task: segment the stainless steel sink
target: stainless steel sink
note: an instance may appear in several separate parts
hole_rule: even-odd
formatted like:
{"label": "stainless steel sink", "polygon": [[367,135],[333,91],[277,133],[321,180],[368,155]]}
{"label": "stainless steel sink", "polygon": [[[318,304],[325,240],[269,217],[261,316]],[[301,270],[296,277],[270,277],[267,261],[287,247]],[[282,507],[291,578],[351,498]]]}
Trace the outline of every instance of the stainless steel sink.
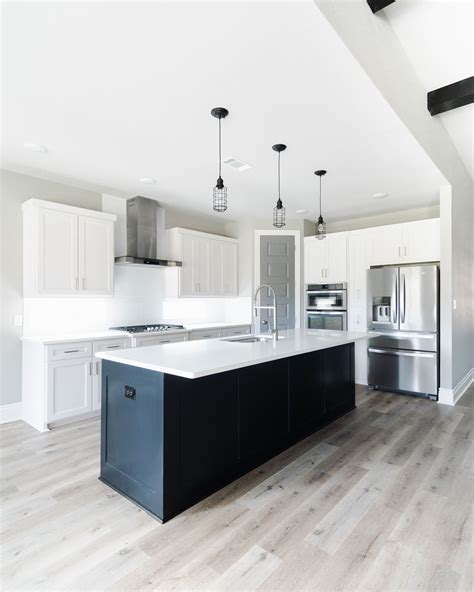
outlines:
{"label": "stainless steel sink", "polygon": [[[272,342],[274,338],[270,335],[253,335],[249,334],[251,335],[247,335],[240,337],[233,337],[221,339],[222,341],[233,342],[245,343],[266,342]],[[278,340],[284,339],[284,337],[279,335]]]}

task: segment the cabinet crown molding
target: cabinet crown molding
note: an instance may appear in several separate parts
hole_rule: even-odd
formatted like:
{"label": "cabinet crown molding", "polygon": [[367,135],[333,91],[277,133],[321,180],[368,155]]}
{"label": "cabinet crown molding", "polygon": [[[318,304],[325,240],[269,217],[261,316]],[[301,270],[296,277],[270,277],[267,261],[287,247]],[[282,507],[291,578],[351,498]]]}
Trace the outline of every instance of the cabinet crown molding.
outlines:
{"label": "cabinet crown molding", "polygon": [[21,206],[23,211],[26,211],[32,208],[44,208],[52,210],[71,213],[85,216],[98,218],[104,220],[109,220],[114,222],[118,219],[116,215],[88,209],[50,201],[33,198],[26,201]]}

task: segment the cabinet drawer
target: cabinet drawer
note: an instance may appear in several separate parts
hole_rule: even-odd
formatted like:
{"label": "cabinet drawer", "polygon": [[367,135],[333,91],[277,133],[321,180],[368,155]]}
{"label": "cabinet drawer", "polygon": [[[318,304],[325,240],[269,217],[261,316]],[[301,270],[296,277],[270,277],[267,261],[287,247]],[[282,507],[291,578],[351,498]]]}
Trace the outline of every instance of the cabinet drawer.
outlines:
{"label": "cabinet drawer", "polygon": [[188,340],[188,335],[186,332],[185,334],[165,336],[159,337],[149,337],[135,338],[133,339],[134,347],[139,347],[171,343],[179,342],[183,342]]}
{"label": "cabinet drawer", "polygon": [[246,325],[247,326],[232,327],[234,328],[224,329],[222,331],[222,336],[224,337],[240,335],[249,334],[250,332],[250,326]]}
{"label": "cabinet drawer", "polygon": [[101,351],[109,351],[119,349],[123,349],[129,347],[131,347],[131,343],[128,337],[117,339],[112,339],[97,341],[93,342],[93,352],[94,354]]}
{"label": "cabinet drawer", "polygon": [[48,361],[62,360],[67,359],[83,357],[92,355],[92,342],[88,341],[82,342],[67,342],[51,345],[48,346]]}
{"label": "cabinet drawer", "polygon": [[206,330],[192,331],[190,335],[190,340],[199,340],[206,339],[217,338],[221,336],[221,331],[217,329],[212,329],[214,330]]}

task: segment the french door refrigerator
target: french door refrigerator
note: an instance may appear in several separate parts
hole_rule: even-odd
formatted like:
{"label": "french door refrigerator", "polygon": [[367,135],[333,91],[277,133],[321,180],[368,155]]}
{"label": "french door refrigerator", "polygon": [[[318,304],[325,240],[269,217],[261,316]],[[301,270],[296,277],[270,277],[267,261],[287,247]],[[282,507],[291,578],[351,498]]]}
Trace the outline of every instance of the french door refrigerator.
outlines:
{"label": "french door refrigerator", "polygon": [[382,334],[370,339],[368,350],[368,384],[379,389],[406,392],[437,399],[439,378],[438,366],[439,336],[438,330],[439,308],[439,267],[435,265],[420,265],[416,266],[387,267],[375,268],[368,270],[368,330]]}

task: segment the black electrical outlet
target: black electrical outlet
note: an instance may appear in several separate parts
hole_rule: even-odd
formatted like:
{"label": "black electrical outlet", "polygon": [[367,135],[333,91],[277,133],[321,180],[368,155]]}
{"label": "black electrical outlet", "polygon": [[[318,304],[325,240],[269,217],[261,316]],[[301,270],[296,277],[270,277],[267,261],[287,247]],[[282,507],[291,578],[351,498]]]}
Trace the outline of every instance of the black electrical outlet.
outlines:
{"label": "black electrical outlet", "polygon": [[135,399],[136,397],[136,389],[133,387],[125,385],[124,388],[124,396],[127,398],[131,399]]}

